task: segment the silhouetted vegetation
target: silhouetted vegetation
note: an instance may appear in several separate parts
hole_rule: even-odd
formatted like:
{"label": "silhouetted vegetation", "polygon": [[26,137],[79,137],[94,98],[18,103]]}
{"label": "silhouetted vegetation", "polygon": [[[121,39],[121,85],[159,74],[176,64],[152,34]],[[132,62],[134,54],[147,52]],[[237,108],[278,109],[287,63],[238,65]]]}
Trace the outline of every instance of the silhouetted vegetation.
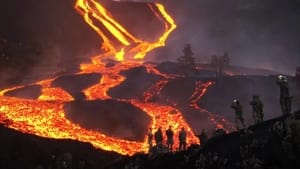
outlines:
{"label": "silhouetted vegetation", "polygon": [[300,79],[300,65],[298,68],[297,66],[296,73],[295,74],[296,78]]}
{"label": "silhouetted vegetation", "polygon": [[183,50],[183,55],[178,58],[177,60],[180,65],[181,68],[185,74],[186,75],[194,69],[195,65],[195,58],[193,57],[194,53],[193,54],[192,48],[190,44],[186,44]]}
{"label": "silhouetted vegetation", "polygon": [[211,56],[211,60],[210,63],[212,68],[216,71],[218,75],[222,75],[220,74],[223,73],[224,69],[229,67],[230,63],[230,58],[227,52],[225,52],[223,56],[219,56],[219,57],[215,55]]}

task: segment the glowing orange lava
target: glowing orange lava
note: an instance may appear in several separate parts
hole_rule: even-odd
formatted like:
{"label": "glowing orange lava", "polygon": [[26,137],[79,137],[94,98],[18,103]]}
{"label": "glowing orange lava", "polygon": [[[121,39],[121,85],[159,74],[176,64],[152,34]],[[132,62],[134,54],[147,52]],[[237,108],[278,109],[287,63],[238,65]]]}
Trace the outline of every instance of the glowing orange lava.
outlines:
{"label": "glowing orange lava", "polygon": [[[149,42],[139,39],[126,30],[119,22],[115,20],[111,14],[105,8],[100,2],[93,0],[77,0],[75,5],[75,9],[82,15],[85,21],[90,27],[94,29],[103,41],[102,49],[107,50],[106,56],[109,57],[113,56],[119,61],[123,61],[125,53],[124,51],[125,47],[128,47],[133,44],[137,46],[128,49],[127,55],[133,56],[134,59],[143,59],[146,54],[150,51],[158,47],[164,46],[166,40],[172,31],[176,28],[176,24],[170,15],[166,11],[163,5],[158,3],[153,4],[149,2],[148,6],[157,18],[164,22],[165,28],[164,32],[157,41],[153,42]],[[113,41],[106,35],[104,33],[94,22],[94,20],[103,24],[103,25],[123,46],[119,46],[115,45]],[[93,59],[96,61],[98,57]]]}
{"label": "glowing orange lava", "polygon": [[[137,152],[147,151],[147,147],[146,142],[136,142],[110,137],[96,131],[84,129],[80,125],[72,123],[65,117],[65,113],[63,109],[64,103],[75,99],[69,93],[60,88],[52,87],[51,84],[55,78],[33,83],[42,87],[41,94],[37,100],[15,98],[4,96],[6,92],[16,90],[25,86],[18,86],[0,91],[0,113],[1,111],[0,122],[8,127],[13,128],[22,132],[29,133],[44,137],[55,138],[69,138],[85,142],[90,142],[96,147],[106,150],[111,150],[123,154],[127,154],[131,155]],[[75,8],[83,17],[87,24],[93,28],[103,41],[102,49],[106,51],[105,54],[92,57],[92,62],[88,64],[81,64],[81,71],[76,74],[91,73],[101,73],[102,77],[97,84],[88,88],[83,90],[87,100],[102,99],[107,99],[111,98],[107,93],[109,89],[121,84],[126,78],[119,74],[121,71],[140,66],[142,63],[124,63],[120,63],[113,67],[106,68],[101,59],[114,56],[116,60],[123,61],[125,53],[131,56],[135,59],[141,59],[150,51],[158,47],[164,46],[166,40],[169,35],[176,27],[175,23],[171,16],[166,12],[162,4],[148,4],[153,14],[165,23],[165,31],[156,42],[146,42],[135,37],[130,33],[119,23],[118,23],[99,1],[92,0],[76,0]],[[150,125],[154,128],[161,127],[166,128],[172,124],[176,130],[180,126],[186,127],[188,132],[188,143],[198,142],[192,131],[176,108],[169,106],[163,106],[136,100],[124,100],[144,110],[153,119]],[[101,22],[104,26],[123,46],[117,46],[104,34],[102,30],[93,23],[94,21]],[[168,79],[167,75],[162,74],[151,65],[147,65],[147,71],[154,73]],[[125,48],[132,44],[138,44],[130,49],[127,49],[128,53],[123,52]]]}
{"label": "glowing orange lava", "polygon": [[201,111],[199,112],[204,112],[208,114],[211,122],[217,127],[215,128],[222,128],[227,132],[228,132],[234,129],[232,124],[229,122],[225,120],[225,118],[219,115],[213,113],[205,109],[200,107],[198,104],[198,102],[203,96],[206,92],[208,88],[214,84],[214,82],[209,81],[205,83],[201,82],[202,81],[197,81],[195,85],[196,86],[194,92],[190,98],[190,106],[197,110]]}
{"label": "glowing orange lava", "polygon": [[[113,17],[101,3],[95,0],[76,0],[75,8],[83,17],[85,21],[100,37],[103,41],[102,49],[107,53],[90,58],[92,63],[82,63],[80,66],[81,71],[76,74],[93,73],[100,73],[102,76],[98,83],[81,91],[86,95],[86,100],[104,99],[114,99],[108,93],[109,90],[119,85],[127,79],[119,73],[140,66],[145,66],[148,73],[155,74],[162,79],[153,85],[144,93],[140,99],[124,99],[119,101],[130,103],[139,108],[149,115],[152,120],[147,127],[167,129],[169,125],[172,125],[175,132],[175,139],[177,136],[180,127],[185,127],[187,131],[187,144],[199,142],[197,138],[188,124],[184,119],[181,112],[174,106],[162,105],[151,102],[151,98],[160,94],[160,92],[168,82],[168,80],[176,77],[159,72],[154,65],[135,62],[124,61],[126,55],[134,57],[130,60],[142,59],[147,53],[155,48],[163,46],[170,33],[176,28],[176,24],[170,15],[166,11],[163,5],[158,3],[154,4],[148,4],[150,9],[156,17],[164,23],[165,27],[164,33],[154,42],[149,42],[139,39],[129,32],[117,21]],[[24,99],[5,96],[5,93],[11,91],[24,87],[25,86],[17,86],[0,91],[0,122],[6,126],[25,133],[29,133],[44,137],[60,139],[72,139],[84,142],[88,142],[98,148],[114,151],[119,153],[132,155],[137,152],[144,152],[148,151],[146,135],[143,142],[131,141],[105,135],[97,131],[85,129],[78,124],[74,124],[65,117],[65,113],[63,108],[65,103],[75,99],[65,90],[51,85],[56,78],[52,78],[34,83],[33,84],[42,86],[41,94],[36,100],[30,99]],[[201,109],[196,103],[203,95],[212,82],[204,83],[205,87],[196,88],[195,92],[191,100],[191,106],[197,109]],[[109,31],[114,38],[118,40],[121,45],[116,45],[94,22],[101,22],[105,29]],[[118,62],[113,66],[108,67],[100,60],[111,57],[123,62]],[[176,138],[175,146],[179,146]]]}

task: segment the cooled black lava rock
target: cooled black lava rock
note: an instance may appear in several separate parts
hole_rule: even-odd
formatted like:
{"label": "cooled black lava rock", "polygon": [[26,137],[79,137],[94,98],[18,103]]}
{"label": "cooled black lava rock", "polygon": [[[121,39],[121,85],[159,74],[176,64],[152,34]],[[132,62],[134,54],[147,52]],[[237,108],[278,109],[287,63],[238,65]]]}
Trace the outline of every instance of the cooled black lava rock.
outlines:
{"label": "cooled black lava rock", "polygon": [[122,156],[113,152],[109,152],[97,149],[90,144],[68,139],[60,139],[44,138],[10,129],[0,125],[0,139],[1,137],[0,146],[1,151],[0,156],[0,169],[14,169],[21,168],[26,169],[39,168],[36,166],[42,166],[42,168],[57,168],[57,162],[60,155],[67,152],[72,155],[72,168],[80,168],[82,162],[85,162],[85,168],[90,169],[97,169],[101,166],[104,166],[113,162]]}
{"label": "cooled black lava rock", "polygon": [[160,77],[154,74],[147,73],[146,68],[142,66],[140,67],[134,68],[127,71],[122,72],[122,75],[126,76],[126,80],[121,84],[118,86],[114,88],[109,90],[109,95],[110,95],[115,98],[129,99],[137,97],[141,97],[146,90],[157,82],[160,78]]}
{"label": "cooled black lava rock", "polygon": [[87,88],[99,82],[101,77],[101,74],[95,73],[88,73],[90,74],[71,75],[62,76],[54,80],[51,85],[53,87],[60,87],[67,91],[69,93],[76,99],[85,99],[85,97],[82,91],[82,90]]}
{"label": "cooled black lava rock", "polygon": [[190,102],[190,98],[192,95],[196,86],[195,85],[197,79],[191,78],[179,78],[170,80],[169,81],[166,86],[162,89],[161,94],[161,96],[167,98],[172,101],[172,102],[189,104]]}
{"label": "cooled black lava rock", "polygon": [[27,85],[29,86],[25,86],[21,88],[6,92],[5,94],[4,92],[4,96],[9,96],[22,98],[27,99],[37,99],[41,94],[41,88],[43,88],[39,85]]}
{"label": "cooled black lava rock", "polygon": [[88,129],[92,129],[100,131],[110,136],[132,140],[143,141],[148,125],[150,121],[150,117],[144,112],[138,108],[134,107],[132,104],[124,102],[113,100],[109,100],[81,101],[77,100],[77,101],[67,103],[65,106],[66,115],[72,122],[77,123],[84,127]]}

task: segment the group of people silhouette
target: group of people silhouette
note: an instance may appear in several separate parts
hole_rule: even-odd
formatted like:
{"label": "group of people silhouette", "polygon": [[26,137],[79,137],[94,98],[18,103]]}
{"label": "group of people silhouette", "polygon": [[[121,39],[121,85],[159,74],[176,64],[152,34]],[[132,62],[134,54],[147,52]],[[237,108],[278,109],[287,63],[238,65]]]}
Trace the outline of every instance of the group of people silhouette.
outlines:
{"label": "group of people silhouette", "polygon": [[[170,127],[165,131],[166,139],[164,145],[164,137],[163,132],[160,126],[153,134],[152,128],[149,128],[148,135],[147,133],[148,139],[149,150],[154,147],[153,143],[155,140],[155,145],[158,149],[162,149],[166,145],[169,152],[173,152],[174,138],[174,131],[172,130],[172,126],[168,126]],[[283,115],[289,114],[291,111],[291,100],[292,98],[289,93],[289,89],[287,80],[287,76],[279,75],[276,81],[280,88],[280,103]],[[263,104],[258,95],[253,95],[252,99],[249,103],[252,107],[252,114],[255,124],[259,124],[263,122],[264,113],[263,112]],[[235,122],[237,130],[244,129],[246,126],[244,122],[243,113],[243,107],[239,100],[234,100],[231,106],[235,111]],[[186,139],[187,135],[184,127],[182,127],[178,134],[178,139],[179,145],[178,150],[185,150],[187,145]],[[204,139],[206,141],[206,135]]]}
{"label": "group of people silhouette", "polygon": [[[290,96],[289,87],[287,77],[282,75],[278,75],[276,81],[280,88],[280,105],[282,110],[283,116],[284,116],[291,113],[291,100],[294,96]],[[252,107],[252,114],[255,124],[258,124],[263,122],[264,113],[263,112],[263,104],[258,95],[253,95],[253,97],[251,101],[250,100],[250,104]],[[236,129],[239,130],[245,128],[246,126],[244,122],[243,113],[243,107],[239,100],[234,100],[232,104],[231,103],[231,108],[233,108],[235,112],[235,121]]]}
{"label": "group of people silhouette", "polygon": [[[164,144],[163,142],[164,140],[163,132],[161,127],[160,127],[153,133],[152,128],[149,128],[148,135],[148,141],[149,149],[151,149],[154,145],[153,146],[153,141],[155,141],[155,144],[157,148],[163,148]],[[173,151],[174,139],[174,131],[172,130],[172,126],[168,126],[170,127],[165,131],[166,138],[167,136],[166,144],[168,151],[172,152]],[[183,126],[179,132],[178,137],[179,145],[178,150],[185,150],[187,145],[186,140],[187,134],[184,127]]]}

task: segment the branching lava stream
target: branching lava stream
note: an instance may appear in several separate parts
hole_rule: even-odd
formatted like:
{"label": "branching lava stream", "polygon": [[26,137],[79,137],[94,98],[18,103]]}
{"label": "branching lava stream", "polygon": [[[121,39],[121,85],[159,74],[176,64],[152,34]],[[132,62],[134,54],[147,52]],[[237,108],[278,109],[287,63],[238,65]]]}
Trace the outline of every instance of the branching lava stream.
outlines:
{"label": "branching lava stream", "polygon": [[[148,89],[143,95],[143,99],[119,99],[119,101],[130,103],[139,108],[149,115],[152,120],[148,127],[156,128],[161,127],[166,130],[170,124],[173,126],[174,131],[179,131],[179,127],[185,127],[188,135],[187,140],[188,144],[197,143],[198,139],[188,124],[184,119],[181,112],[175,106],[165,105],[150,102],[151,97],[158,95],[163,88],[173,76],[161,73],[152,64],[143,64],[141,59],[150,51],[158,47],[164,46],[166,40],[172,31],[177,27],[172,17],[166,11],[163,5],[158,3],[149,3],[148,5],[154,16],[164,23],[165,27],[164,33],[154,42],[149,42],[139,39],[129,32],[117,21],[113,17],[101,3],[95,0],[76,0],[75,8],[84,19],[87,24],[96,32],[103,41],[102,48],[106,53],[91,58],[91,63],[82,63],[80,66],[81,71],[76,74],[95,73],[100,73],[102,76],[98,83],[83,90],[87,100],[106,99],[116,99],[109,96],[108,91],[113,88],[121,84],[126,78],[119,73],[136,67],[143,66],[147,69],[147,72],[160,76],[162,80],[159,81]],[[59,139],[72,139],[84,142],[89,142],[95,147],[124,154],[132,155],[137,152],[146,152],[148,149],[146,141],[146,135],[143,142],[131,141],[105,135],[97,131],[86,129],[70,121],[65,117],[64,104],[75,99],[68,92],[61,88],[51,86],[52,82],[58,77],[32,83],[42,87],[41,94],[36,100],[32,99],[24,99],[5,96],[5,93],[11,91],[24,87],[25,86],[17,86],[0,91],[0,122],[6,126],[25,133],[29,133],[43,137]],[[100,22],[119,42],[122,46],[117,46],[105,35],[103,30],[94,23],[95,21]],[[113,58],[119,62],[108,68],[100,59]],[[124,61],[124,55],[132,56],[131,61]],[[197,99],[194,99],[190,105],[198,109],[195,104]],[[177,138],[174,145],[178,146]],[[176,132],[175,139],[178,133]]]}

